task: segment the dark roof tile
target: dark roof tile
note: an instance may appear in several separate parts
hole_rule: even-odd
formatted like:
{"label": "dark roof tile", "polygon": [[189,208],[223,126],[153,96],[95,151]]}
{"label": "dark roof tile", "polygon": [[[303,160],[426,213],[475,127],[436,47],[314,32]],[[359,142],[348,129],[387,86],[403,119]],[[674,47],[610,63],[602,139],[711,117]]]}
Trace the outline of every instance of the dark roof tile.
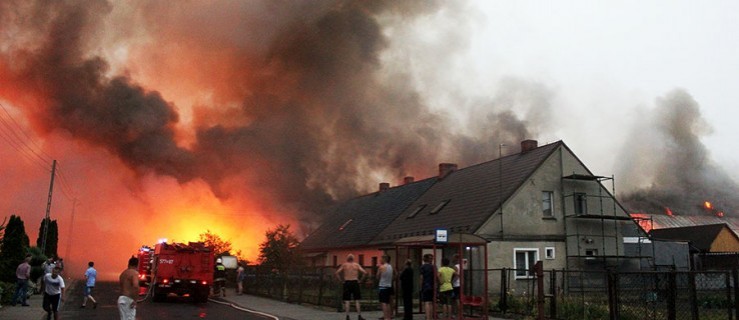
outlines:
{"label": "dark roof tile", "polygon": [[326,248],[353,247],[366,245],[384,229],[416,199],[432,185],[436,182],[436,178],[430,178],[362,196],[343,202],[330,209],[330,213],[321,226],[301,242],[301,250],[320,250]]}

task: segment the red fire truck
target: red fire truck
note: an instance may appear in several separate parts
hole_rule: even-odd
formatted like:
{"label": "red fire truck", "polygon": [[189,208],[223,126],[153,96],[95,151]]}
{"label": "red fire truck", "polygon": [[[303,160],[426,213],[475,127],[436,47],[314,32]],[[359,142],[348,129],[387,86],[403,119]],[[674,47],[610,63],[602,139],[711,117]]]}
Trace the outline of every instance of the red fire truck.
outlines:
{"label": "red fire truck", "polygon": [[212,248],[205,246],[203,242],[175,243],[165,243],[158,243],[153,249],[145,246],[139,250],[139,280],[142,287],[147,287],[154,302],[163,301],[168,294],[172,293],[182,296],[189,295],[199,302],[207,302],[214,275],[214,254]]}

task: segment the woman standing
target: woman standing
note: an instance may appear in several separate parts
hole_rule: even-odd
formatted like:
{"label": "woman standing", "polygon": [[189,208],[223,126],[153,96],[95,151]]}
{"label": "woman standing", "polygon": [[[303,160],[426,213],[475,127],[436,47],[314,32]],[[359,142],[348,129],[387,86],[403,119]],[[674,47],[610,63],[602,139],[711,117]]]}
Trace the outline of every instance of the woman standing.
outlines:
{"label": "woman standing", "polygon": [[237,295],[242,295],[243,293],[243,283],[245,279],[245,270],[243,266],[243,262],[239,262],[237,270]]}

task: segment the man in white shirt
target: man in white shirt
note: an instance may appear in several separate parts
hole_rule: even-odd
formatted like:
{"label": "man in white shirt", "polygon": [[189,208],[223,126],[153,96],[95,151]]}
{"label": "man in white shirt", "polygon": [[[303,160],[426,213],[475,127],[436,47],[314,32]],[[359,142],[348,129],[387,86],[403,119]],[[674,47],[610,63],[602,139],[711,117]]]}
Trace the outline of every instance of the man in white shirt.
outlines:
{"label": "man in white shirt", "polygon": [[53,312],[54,320],[58,320],[59,316],[58,312],[61,304],[64,300],[63,295],[64,297],[65,284],[63,278],[59,275],[60,269],[59,267],[54,267],[51,273],[47,273],[43,278],[44,290],[42,307],[47,313],[47,320],[50,320]]}

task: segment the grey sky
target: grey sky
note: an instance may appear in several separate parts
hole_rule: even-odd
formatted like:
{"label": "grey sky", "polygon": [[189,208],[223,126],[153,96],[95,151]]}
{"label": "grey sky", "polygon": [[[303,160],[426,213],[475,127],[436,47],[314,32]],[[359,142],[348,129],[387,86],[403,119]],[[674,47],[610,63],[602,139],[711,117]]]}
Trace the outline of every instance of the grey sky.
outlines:
{"label": "grey sky", "polygon": [[[458,109],[494,94],[501,78],[512,77],[542,84],[554,92],[550,122],[535,138],[545,142],[563,139],[597,174],[615,174],[618,153],[635,141],[626,141],[639,119],[655,108],[655,100],[676,88],[685,89],[700,105],[701,113],[713,131],[702,140],[714,160],[730,173],[739,169],[737,153],[739,130],[734,122],[739,113],[735,105],[739,98],[739,36],[739,24],[736,19],[739,3],[728,1],[699,2],[689,1],[576,1],[554,2],[526,1],[474,1],[460,4],[460,11],[444,10],[415,21],[413,28],[401,32],[405,33],[387,55],[388,59],[404,58],[409,64],[429,104],[441,109]],[[528,110],[515,110],[522,114]]]}

